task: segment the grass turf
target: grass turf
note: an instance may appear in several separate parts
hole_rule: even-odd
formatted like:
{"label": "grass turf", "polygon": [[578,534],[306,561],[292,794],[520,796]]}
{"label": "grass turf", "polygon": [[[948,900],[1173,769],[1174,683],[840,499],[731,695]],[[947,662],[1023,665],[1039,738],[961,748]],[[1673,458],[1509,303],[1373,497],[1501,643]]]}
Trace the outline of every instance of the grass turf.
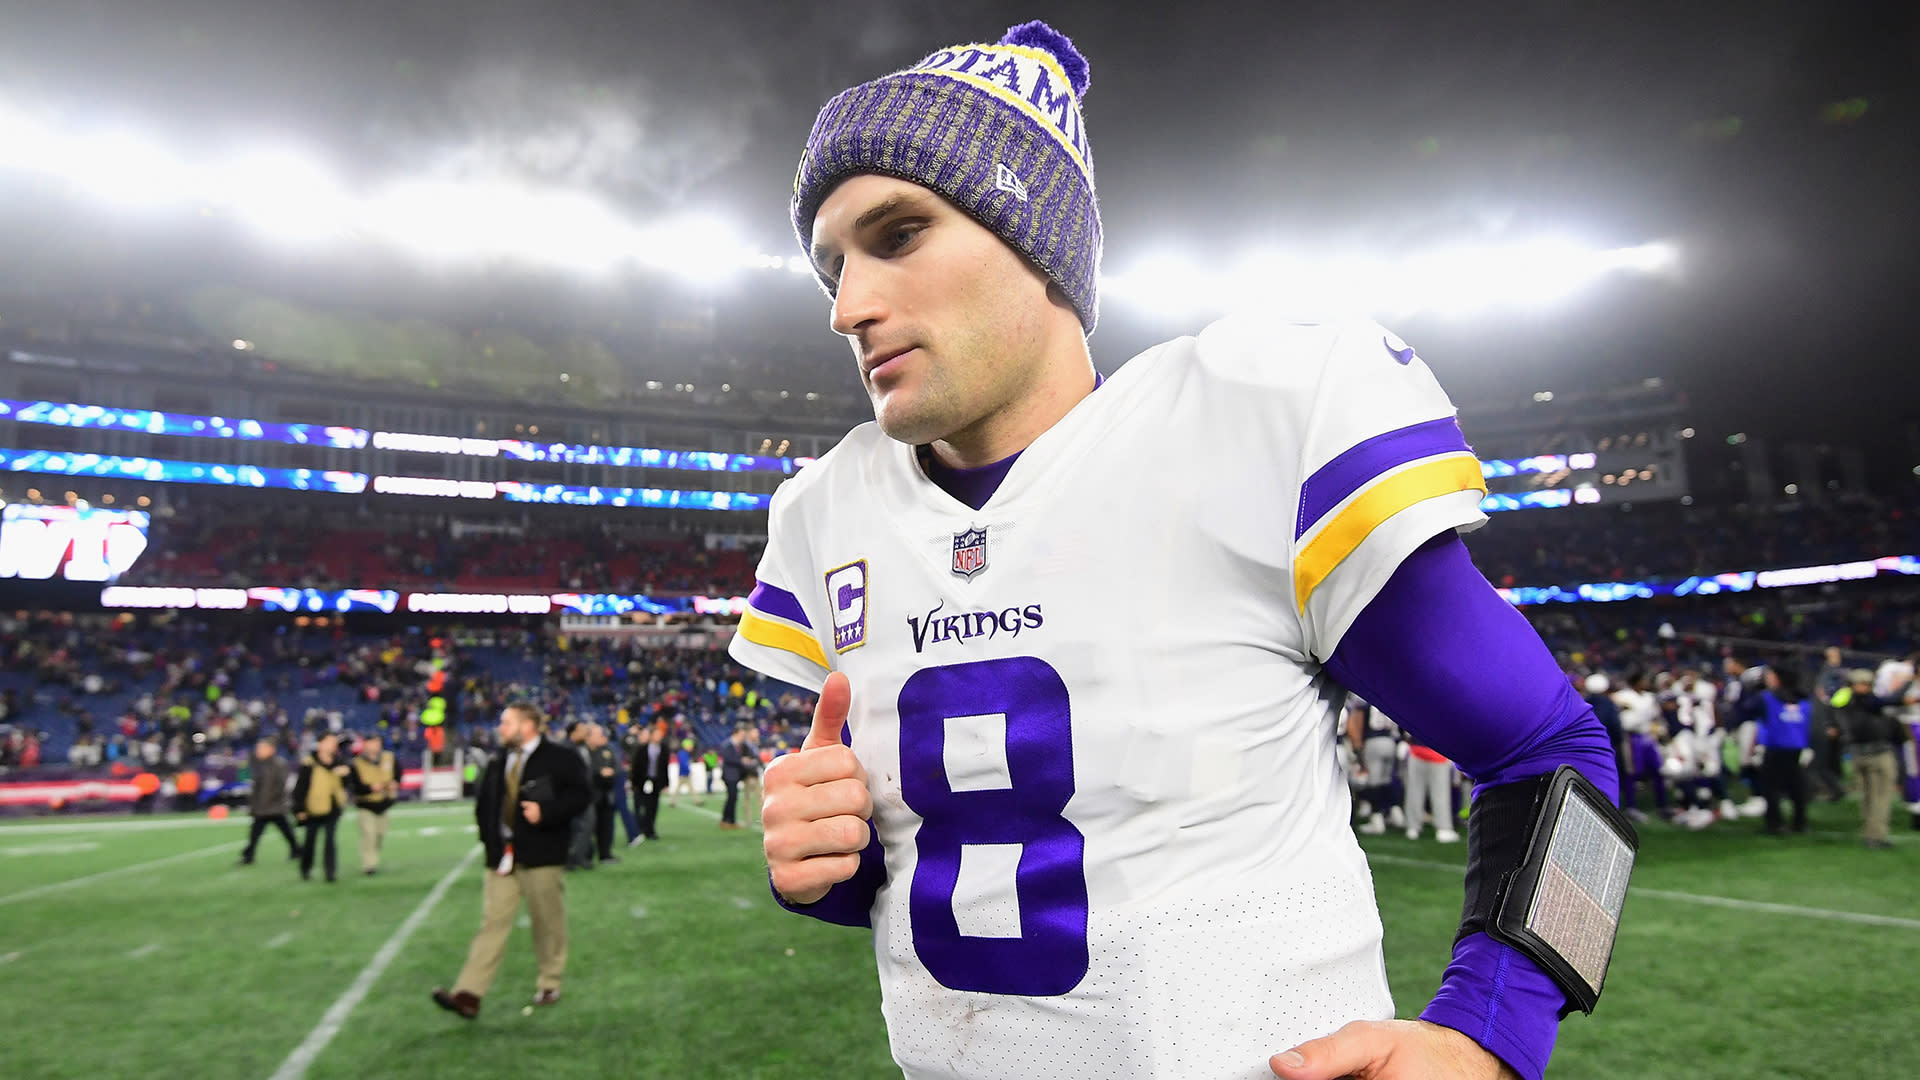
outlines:
{"label": "grass turf", "polygon": [[[235,866],[247,822],[156,818],[84,827],[27,825],[0,827],[0,1013],[15,1021],[0,1073],[25,1080],[190,1074],[209,1079],[270,1077],[411,913],[472,847],[468,809],[396,811],[383,874],[359,875],[352,821],[341,822],[341,884],[301,883],[271,832],[254,867]],[[887,1052],[868,935],[780,912],[766,893],[757,832],[720,832],[709,813],[663,810],[663,841],[621,851],[622,863],[567,877],[571,956],[563,1004],[522,1015],[534,981],[531,941],[520,931],[477,1024],[434,1009],[426,992],[454,978],[479,915],[479,865],[470,863],[306,1073],[317,1080],[619,1076],[785,1078],[897,1076]],[[1551,1077],[1646,1076],[1703,1078],[1907,1077],[1920,1057],[1920,1027],[1910,1023],[1911,973],[1920,968],[1920,914],[1913,901],[1920,837],[1898,833],[1895,851],[1865,852],[1853,834],[1853,804],[1817,806],[1813,836],[1764,838],[1747,822],[1692,833],[1649,824],[1619,947],[1599,1013],[1566,1022]],[[1386,931],[1386,953],[1400,1014],[1414,1015],[1439,982],[1458,915],[1463,849],[1391,836],[1367,839]],[[1658,890],[1893,917],[1904,925],[1866,925],[1799,914],[1711,906],[1654,893]]]}

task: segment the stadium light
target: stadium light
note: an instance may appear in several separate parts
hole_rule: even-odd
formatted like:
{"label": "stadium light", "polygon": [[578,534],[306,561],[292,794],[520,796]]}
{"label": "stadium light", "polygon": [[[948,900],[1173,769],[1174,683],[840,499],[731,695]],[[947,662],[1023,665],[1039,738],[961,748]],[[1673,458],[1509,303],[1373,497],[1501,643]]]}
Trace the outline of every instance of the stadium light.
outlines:
{"label": "stadium light", "polygon": [[1215,271],[1174,253],[1152,256],[1119,273],[1103,276],[1101,287],[1107,294],[1168,317],[1187,317],[1235,312],[1330,317],[1358,314],[1382,318],[1399,318],[1425,311],[1464,316],[1496,307],[1542,307],[1561,302],[1595,281],[1612,273],[1656,274],[1670,269],[1678,257],[1670,244],[1649,244],[1619,249],[1591,249],[1565,238],[1548,237],[1511,245],[1462,247],[1415,253],[1391,260],[1351,253],[1334,253],[1321,257],[1273,251],[1254,252]]}
{"label": "stadium light", "polygon": [[[755,251],[726,223],[706,215],[639,223],[588,192],[511,184],[411,178],[369,191],[352,191],[317,157],[287,146],[263,146],[221,158],[178,153],[134,131],[63,128],[56,118],[0,101],[0,169],[49,176],[69,192],[120,208],[144,211],[209,206],[273,243],[304,247],[356,237],[435,261],[517,259],[593,274],[640,266],[708,283],[748,269],[811,277],[814,270],[804,256]],[[1149,256],[1101,279],[1106,296],[1155,316],[1186,320],[1245,310],[1267,317],[1368,315],[1389,320],[1427,311],[1460,316],[1497,308],[1555,305],[1609,274],[1667,274],[1680,257],[1669,242],[1605,249],[1551,235],[1509,244],[1458,247],[1384,257],[1360,253],[1259,250],[1209,263],[1176,253]]]}
{"label": "stadium light", "polygon": [[66,180],[88,194],[121,209],[150,210],[191,200],[200,181],[190,166],[150,139],[127,131],[113,131],[69,140],[60,152],[59,164]]}
{"label": "stadium light", "polygon": [[270,242],[303,248],[339,240],[351,230],[358,210],[352,198],[324,165],[307,153],[287,147],[256,149],[236,156],[208,172],[206,198]]}

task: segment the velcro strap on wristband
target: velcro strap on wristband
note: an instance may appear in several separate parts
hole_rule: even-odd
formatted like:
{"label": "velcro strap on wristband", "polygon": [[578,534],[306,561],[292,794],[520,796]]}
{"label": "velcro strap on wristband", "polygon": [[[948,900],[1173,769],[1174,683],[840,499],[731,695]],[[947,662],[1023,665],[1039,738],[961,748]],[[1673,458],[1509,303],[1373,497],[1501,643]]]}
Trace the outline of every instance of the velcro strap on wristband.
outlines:
{"label": "velcro strap on wristband", "polygon": [[1523,864],[1541,803],[1552,780],[1551,774],[1480,789],[1471,802],[1468,829],[1468,861],[1465,878],[1465,896],[1462,920],[1454,942],[1487,930],[1497,908],[1505,880]]}

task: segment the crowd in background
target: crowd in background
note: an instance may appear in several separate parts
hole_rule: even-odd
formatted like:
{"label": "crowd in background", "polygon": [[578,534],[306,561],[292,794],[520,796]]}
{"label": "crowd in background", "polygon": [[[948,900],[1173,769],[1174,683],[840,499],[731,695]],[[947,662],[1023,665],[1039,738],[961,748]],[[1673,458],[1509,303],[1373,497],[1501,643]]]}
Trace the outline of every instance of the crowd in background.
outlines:
{"label": "crowd in background", "polygon": [[122,584],[215,587],[383,588],[616,592],[656,595],[737,595],[749,587],[758,547],[709,547],[704,534],[659,527],[643,530],[603,515],[562,525],[504,517],[461,521],[481,528],[455,528],[457,519],[442,515],[368,512],[364,502],[353,510],[316,508],[304,502],[250,509],[246,501],[201,498],[174,505],[155,517],[149,533],[150,552],[121,580]]}
{"label": "crowd in background", "polygon": [[[386,635],[353,634],[337,623],[241,616],[218,624],[176,616],[18,615],[0,617],[0,771],[58,766],[166,771],[240,765],[260,739],[299,761],[322,734],[377,735],[411,768],[430,744],[429,703],[441,698],[447,719],[438,736],[479,764],[493,749],[492,721],[510,701],[528,701],[560,731],[598,724],[623,760],[657,736],[675,759],[715,765],[739,732],[759,758],[800,745],[813,699],[734,665],[716,637],[691,646],[637,637],[569,636],[551,625],[421,629]],[[1859,693],[1910,720],[1914,685],[1889,676],[1920,641],[1920,586],[1898,580],[1662,598],[1619,604],[1549,604],[1522,609],[1598,712],[1622,716],[1623,798],[1697,827],[1766,805],[1758,721],[1744,710],[1769,693],[1807,713],[1810,785],[1831,796],[1842,772],[1855,783],[1842,725],[1829,721],[1833,697],[1858,667],[1874,677]],[[174,515],[156,528],[160,557],[144,564],[155,581],[225,583],[298,570],[286,583],[368,584],[367,576],[424,577],[470,587],[509,579],[551,588],[742,591],[750,586],[755,552],[694,534],[630,536],[596,522],[528,537],[454,529],[452,519],[301,511],[204,524],[204,515]],[[1833,502],[1780,509],[1652,507],[1500,515],[1470,538],[1476,561],[1497,583],[1650,577],[1825,562],[1920,550],[1920,515],[1902,504]],[[1392,798],[1365,784],[1363,826],[1379,828],[1388,802],[1405,817],[1402,757],[1394,758]],[[1392,724],[1366,713],[1361,737],[1346,749],[1364,772],[1366,733]],[[1910,741],[1894,760],[1900,784],[1915,776]],[[1713,784],[1689,788],[1711,759],[1724,760]]]}
{"label": "crowd in background", "polygon": [[[310,500],[215,491],[169,495],[151,525],[149,551],[121,581],[128,584],[248,587],[261,584],[324,588],[394,587],[675,594],[740,595],[751,588],[758,543],[711,543],[698,524],[651,518],[644,528],[619,513],[568,509],[533,517],[496,514],[427,514],[355,500],[322,506]],[[1490,580],[1501,587],[1651,580],[1834,563],[1892,555],[1920,554],[1920,503],[1849,495],[1821,502],[1705,507],[1670,502],[1499,513],[1466,538],[1476,563]]]}
{"label": "crowd in background", "polygon": [[1827,564],[1890,555],[1920,554],[1920,505],[1913,500],[1852,495],[1820,502],[1793,501],[1775,505],[1691,506],[1672,501],[1634,504],[1630,510],[1608,505],[1494,514],[1483,528],[1466,536],[1476,564],[1493,583],[1503,587],[1631,580],[1675,580],[1695,575]]}
{"label": "crowd in background", "polygon": [[[257,741],[269,741],[294,760],[311,752],[320,735],[377,735],[410,766],[429,748],[432,699],[444,700],[444,747],[476,750],[475,763],[494,749],[493,721],[509,702],[528,702],[562,730],[580,723],[602,723],[616,741],[630,748],[644,728],[661,726],[672,746],[705,755],[743,728],[759,752],[771,755],[798,744],[811,715],[812,697],[743,669],[717,647],[659,646],[637,638],[570,636],[549,627],[429,628],[388,635],[353,635],[340,626],[300,627],[285,621],[209,622],[185,617],[116,615],[0,616],[0,771],[54,764],[173,772],[192,767],[242,766]],[[434,672],[447,673],[435,690]]]}

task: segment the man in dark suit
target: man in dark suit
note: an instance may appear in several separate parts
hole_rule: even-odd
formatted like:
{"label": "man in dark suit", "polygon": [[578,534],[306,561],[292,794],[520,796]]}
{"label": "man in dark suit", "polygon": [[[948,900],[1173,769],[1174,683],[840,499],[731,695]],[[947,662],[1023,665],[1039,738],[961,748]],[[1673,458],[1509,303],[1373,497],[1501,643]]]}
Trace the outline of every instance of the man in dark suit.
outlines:
{"label": "man in dark suit", "polygon": [[563,878],[573,820],[591,804],[593,793],[585,765],[573,746],[540,738],[541,715],[530,705],[515,702],[501,711],[498,730],[501,752],[489,763],[476,799],[476,820],[488,868],[484,881],[482,923],[452,990],[434,988],[433,1001],[469,1020],[478,1015],[480,1002],[497,975],[523,896],[530,917],[538,970],[534,1005],[557,1004],[568,951]]}
{"label": "man in dark suit", "polygon": [[656,827],[661,794],[668,784],[671,754],[665,742],[666,724],[662,722],[647,728],[643,741],[634,748],[628,771],[633,785],[635,802],[639,809],[641,828],[640,839],[658,839]]}
{"label": "man in dark suit", "polygon": [[585,742],[587,748],[591,780],[595,794],[593,806],[595,853],[600,862],[618,862],[613,850],[615,833],[614,796],[618,783],[619,761],[604,726],[595,723],[588,725]]}

